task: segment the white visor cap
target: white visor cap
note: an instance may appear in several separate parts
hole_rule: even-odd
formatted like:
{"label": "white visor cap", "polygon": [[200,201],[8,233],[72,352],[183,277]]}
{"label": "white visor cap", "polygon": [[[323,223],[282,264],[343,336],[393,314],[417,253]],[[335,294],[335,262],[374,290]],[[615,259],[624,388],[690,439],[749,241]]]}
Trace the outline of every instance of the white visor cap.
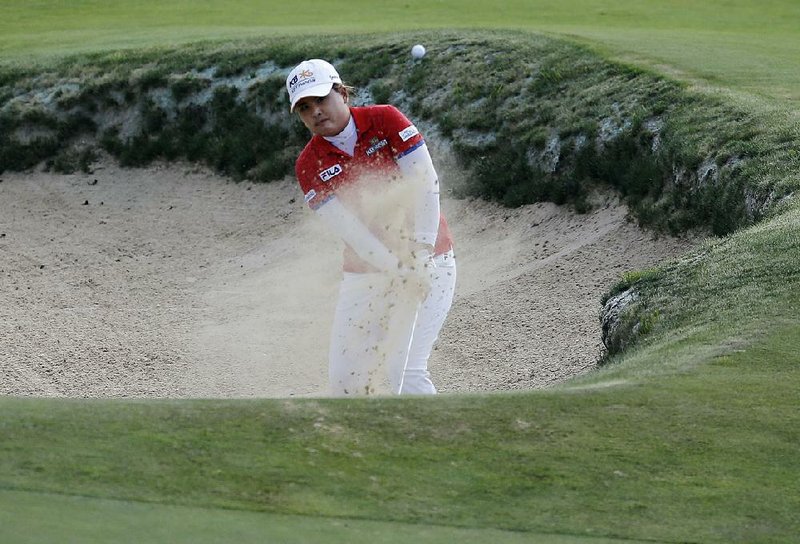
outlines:
{"label": "white visor cap", "polygon": [[308,96],[322,97],[328,95],[335,83],[342,83],[340,76],[334,67],[325,60],[317,59],[311,59],[302,62],[293,69],[287,77],[286,84],[291,106],[289,111],[293,111],[298,101]]}

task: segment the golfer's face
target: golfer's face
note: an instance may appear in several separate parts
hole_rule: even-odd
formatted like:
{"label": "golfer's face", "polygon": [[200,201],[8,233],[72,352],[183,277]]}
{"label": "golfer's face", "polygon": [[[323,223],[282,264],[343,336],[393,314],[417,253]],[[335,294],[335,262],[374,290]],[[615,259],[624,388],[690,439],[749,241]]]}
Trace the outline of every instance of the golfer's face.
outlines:
{"label": "golfer's face", "polygon": [[312,133],[328,137],[337,135],[346,127],[350,116],[350,111],[344,96],[334,89],[325,97],[305,97],[296,104],[295,109],[303,123]]}

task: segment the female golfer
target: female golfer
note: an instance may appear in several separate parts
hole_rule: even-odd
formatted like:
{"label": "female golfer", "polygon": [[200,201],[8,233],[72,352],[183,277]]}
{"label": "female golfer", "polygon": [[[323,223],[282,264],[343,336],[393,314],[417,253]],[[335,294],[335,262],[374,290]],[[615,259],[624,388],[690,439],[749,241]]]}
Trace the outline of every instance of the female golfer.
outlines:
{"label": "female golfer", "polygon": [[288,75],[286,84],[292,109],[313,135],[296,162],[296,175],[308,205],[345,244],[343,275],[334,317],[329,354],[329,378],[333,395],[367,395],[382,392],[386,383],[395,394],[436,394],[428,369],[428,358],[452,303],[457,274],[450,232],[440,211],[438,178],[423,137],[414,125],[397,109],[388,105],[350,107],[350,91],[331,64],[318,58],[301,62]]}

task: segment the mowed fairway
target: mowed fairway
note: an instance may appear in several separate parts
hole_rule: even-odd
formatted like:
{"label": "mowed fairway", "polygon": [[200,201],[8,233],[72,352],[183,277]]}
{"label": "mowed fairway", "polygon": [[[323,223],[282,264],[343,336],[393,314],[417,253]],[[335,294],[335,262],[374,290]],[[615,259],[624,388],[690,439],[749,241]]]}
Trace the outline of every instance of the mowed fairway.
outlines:
{"label": "mowed fairway", "polygon": [[[522,544],[531,542],[529,533],[487,529],[456,528],[431,525],[269,514],[237,510],[190,507],[50,494],[0,491],[0,521],[5,527],[0,533],[5,542],[37,544],[44,542],[64,542],[65,535],[76,536],[80,539],[65,541],[87,543],[156,543],[187,544],[289,542],[367,544],[442,543],[479,544]],[[547,544],[630,544],[638,541],[563,535],[537,535],[536,542]]]}
{"label": "mowed fairway", "polygon": [[133,2],[87,0],[70,2],[13,0],[0,3],[0,54],[5,61],[39,59],[68,54],[126,47],[160,46],[195,41],[314,34],[391,32],[441,28],[484,28],[534,30],[570,36],[593,44],[617,57],[653,66],[684,79],[695,80],[793,102],[800,100],[800,70],[796,69],[800,51],[800,3],[789,0],[750,1],[746,0],[712,0],[704,3],[679,0],[564,1],[518,0],[497,4],[476,0],[409,1],[390,3],[356,0],[318,2],[311,0],[285,2],[248,0],[191,2],[182,0],[165,3],[152,0]]}
{"label": "mowed fairway", "polygon": [[[640,350],[622,364],[551,391],[518,394],[447,396],[433,399],[192,401],[133,401],[0,398],[0,542],[139,542],[311,542],[340,543],[375,542],[606,544],[620,542],[793,542],[800,531],[799,413],[798,295],[796,290],[770,306],[777,310],[726,351],[717,350],[716,328],[696,323],[701,333],[678,332],[657,351]],[[793,1],[530,1],[492,2],[411,0],[387,5],[363,1],[291,2],[219,1],[198,2],[0,1],[0,53],[4,65],[50,64],[65,55],[193,42],[293,35],[404,32],[457,27],[540,31],[576,38],[612,58],[627,60],[681,79],[796,116],[800,97],[800,3]],[[781,237],[764,236],[762,258],[773,260],[769,245],[797,249],[796,229]],[[797,259],[786,255],[786,277],[796,281]],[[747,306],[750,286],[742,278],[741,303]],[[731,328],[738,317],[728,315],[719,329]],[[714,297],[714,277],[702,283]]]}

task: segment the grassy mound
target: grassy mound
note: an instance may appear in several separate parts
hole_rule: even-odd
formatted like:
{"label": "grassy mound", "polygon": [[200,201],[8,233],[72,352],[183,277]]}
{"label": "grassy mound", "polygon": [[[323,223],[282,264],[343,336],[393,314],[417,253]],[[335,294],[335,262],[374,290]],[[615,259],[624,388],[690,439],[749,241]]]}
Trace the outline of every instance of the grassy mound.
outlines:
{"label": "grassy mound", "polygon": [[[800,505],[795,463],[800,424],[795,394],[800,382],[800,359],[793,340],[800,331],[796,325],[783,328],[750,351],[719,357],[692,372],[669,375],[647,385],[631,378],[559,391],[483,396],[462,395],[423,399],[240,401],[75,401],[0,399],[4,421],[0,431],[0,488],[220,509],[345,518],[357,528],[361,519],[468,528],[497,528],[515,531],[675,542],[790,542],[800,528],[795,514]],[[298,520],[296,543],[309,530]],[[31,519],[8,520],[12,527]]]}
{"label": "grassy mound", "polygon": [[[673,349],[682,344],[699,355],[705,347],[725,353],[746,347],[755,339],[779,324],[795,322],[800,301],[800,209],[796,206],[775,217],[723,239],[710,240],[699,249],[682,259],[654,269],[627,273],[610,291],[603,302],[616,298],[631,301],[624,310],[614,333],[607,342],[609,358],[621,352],[625,353],[626,369],[638,373],[648,373],[666,364],[673,367],[690,365],[675,365]],[[646,363],[628,348],[647,336],[652,337],[652,344],[648,344]]]}
{"label": "grassy mound", "polygon": [[347,81],[361,90],[355,103],[386,102],[398,105],[415,119],[434,127],[429,137],[445,138],[472,177],[463,194],[496,200],[510,206],[542,201],[573,204],[580,210],[588,209],[588,195],[599,182],[618,188],[642,223],[676,233],[700,227],[721,235],[756,221],[800,183],[800,157],[791,144],[797,136],[797,125],[769,120],[770,112],[754,112],[721,97],[689,91],[681,85],[630,66],[608,62],[587,49],[564,41],[526,34],[477,32],[455,35],[443,33],[412,36],[429,44],[429,55],[415,62],[406,54],[411,35],[370,37],[353,44],[334,37],[310,43],[286,40],[108,54],[67,61],[45,75],[6,70],[0,90],[0,170],[30,168],[44,160],[57,171],[88,169],[97,146],[113,154],[125,165],[143,165],[155,159],[203,161],[232,178],[268,181],[290,173],[294,158],[307,139],[306,129],[289,115],[283,82],[288,69],[307,55],[334,60]]}

